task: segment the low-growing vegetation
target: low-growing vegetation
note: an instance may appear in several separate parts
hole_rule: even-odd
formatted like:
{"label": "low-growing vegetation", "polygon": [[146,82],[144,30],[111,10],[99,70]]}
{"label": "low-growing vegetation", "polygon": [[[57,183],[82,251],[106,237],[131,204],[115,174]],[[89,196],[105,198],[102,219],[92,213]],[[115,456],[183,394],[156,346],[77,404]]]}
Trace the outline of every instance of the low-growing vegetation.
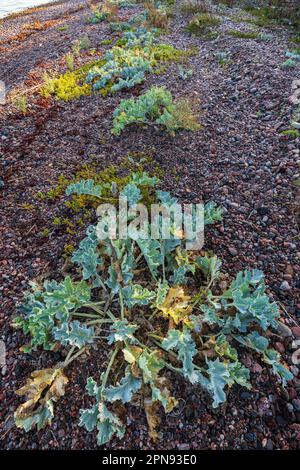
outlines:
{"label": "low-growing vegetation", "polygon": [[258,33],[254,31],[247,32],[243,31],[235,30],[228,30],[227,33],[229,35],[237,38],[248,39],[257,39],[258,35]]}
{"label": "low-growing vegetation", "polygon": [[123,131],[125,127],[135,123],[142,124],[160,126],[166,129],[169,133],[173,134],[180,129],[184,129],[194,131],[199,129],[200,125],[196,115],[193,112],[191,102],[183,100],[174,103],[171,93],[163,87],[153,87],[135,100],[131,98],[127,100],[122,100],[119,106],[114,112],[114,116],[112,133],[118,135]]}
{"label": "low-growing vegetation", "polygon": [[187,31],[195,35],[206,36],[204,35],[209,35],[213,27],[219,26],[221,22],[219,18],[209,13],[204,13],[202,14],[198,14],[193,17],[188,24],[186,28]]}
{"label": "low-growing vegetation", "polygon": [[107,51],[103,59],[96,60],[74,70],[74,59],[72,55],[67,55],[66,59],[67,65],[70,71],[58,76],[51,77],[48,73],[44,75],[44,84],[41,89],[41,95],[47,97],[53,94],[57,99],[67,101],[78,98],[84,95],[89,95],[93,91],[98,91],[104,96],[121,90],[125,88],[131,88],[145,81],[147,73],[153,72],[163,63],[183,61],[195,52],[194,50],[179,50],[170,45],[159,43],[153,31],[148,31],[142,27],[134,31],[125,31],[120,39],[119,44],[115,44],[112,48]]}
{"label": "low-growing vegetation", "polygon": [[[79,425],[90,431],[97,430],[97,443],[102,446],[115,435],[122,439],[126,426],[116,411],[111,408],[114,403],[135,404],[137,396],[141,396],[148,421],[150,437],[156,441],[159,418],[157,408],[162,407],[167,414],[177,406],[178,400],[173,396],[170,382],[166,375],[167,371],[178,374],[195,386],[200,387],[211,396],[213,408],[226,401],[226,390],[236,385],[251,389],[250,372],[240,361],[237,345],[241,344],[256,351],[284,385],[293,376],[281,361],[279,353],[270,347],[266,332],[270,328],[276,329],[279,315],[278,308],[266,295],[262,272],[257,270],[240,272],[227,289],[220,289],[221,261],[204,253],[195,256],[185,251],[176,222],[172,222],[170,239],[148,239],[152,226],[143,225],[142,232],[130,231],[125,239],[102,239],[107,223],[104,219],[95,226],[90,226],[77,251],[73,253],[72,260],[82,278],[68,276],[60,282],[47,280],[42,287],[34,283],[26,298],[22,315],[14,320],[14,326],[22,329],[30,341],[22,350],[30,352],[41,346],[47,350],[67,348],[68,353],[64,361],[56,367],[34,371],[25,385],[17,393],[27,399],[15,412],[15,424],[26,431],[36,427],[40,429],[53,421],[54,405],[65,392],[68,381],[66,371],[70,363],[80,357],[84,358],[92,344],[98,343],[109,352],[106,369],[99,378],[97,373],[87,380],[86,391],[94,400],[93,407],[81,410]],[[112,186],[111,197],[126,197],[130,208],[142,200],[142,188],[154,193],[166,212],[178,201],[168,193],[154,189],[158,178],[134,173],[122,191]],[[66,194],[89,195],[103,200],[102,190],[107,188],[88,180],[83,180],[67,187]],[[221,210],[210,202],[204,209],[205,224],[211,224],[221,220]]]}
{"label": "low-growing vegetation", "polygon": [[190,15],[194,15],[198,13],[207,13],[211,11],[211,3],[208,1],[202,0],[204,1],[194,0],[188,0],[184,2],[183,2],[180,8],[180,9],[183,14]]}
{"label": "low-growing vegetation", "polygon": [[[180,410],[179,403],[189,408],[190,392],[205,404],[194,421],[216,426],[212,413],[241,388],[258,393],[255,405],[240,413],[242,443],[255,441],[253,436],[244,437],[246,426],[262,419],[262,431],[255,438],[264,449],[275,425],[282,398],[288,395],[296,423],[298,402],[293,404],[298,390],[297,371],[288,357],[293,337],[298,337],[300,330],[292,316],[300,310],[294,293],[298,288],[298,231],[292,226],[290,239],[285,239],[285,224],[292,218],[288,212],[295,184],[299,184],[299,174],[293,173],[295,161],[299,165],[300,111],[299,80],[292,81],[292,94],[284,105],[283,87],[300,68],[300,50],[296,47],[300,14],[298,4],[293,12],[282,0],[254,2],[186,0],[176,5],[174,0],[106,0],[99,4],[85,5],[87,15],[65,25],[58,19],[28,23],[11,39],[17,43],[34,34],[54,27],[57,38],[65,38],[57,64],[52,51],[25,77],[23,85],[9,92],[8,123],[1,137],[5,150],[5,177],[0,179],[0,191],[17,190],[17,212],[7,237],[10,251],[16,250],[17,241],[26,251],[16,269],[11,269],[18,257],[3,263],[20,287],[33,278],[13,316],[14,340],[27,364],[37,364],[17,394],[25,400],[13,409],[15,426],[25,432],[40,431],[53,422],[59,399],[68,394],[73,397],[73,380],[78,378],[74,364],[85,371],[79,380],[87,396],[77,401],[78,426],[96,434],[93,446],[108,444],[113,438],[124,439],[127,425],[134,421],[133,408],[144,415],[151,441],[158,441],[162,413],[189,418],[190,410]],[[206,239],[203,248],[189,249],[193,236],[175,216],[175,209],[193,206],[187,218],[183,210],[181,221],[197,228],[195,203],[199,202]],[[277,219],[269,214],[280,201],[285,208]],[[13,387],[26,377],[13,367]],[[15,161],[24,166],[26,176],[15,174]],[[265,396],[271,397],[265,411],[258,407]],[[282,324],[279,307],[292,319]],[[274,262],[266,281],[262,269]],[[294,174],[292,191],[288,194],[288,176]],[[77,409],[67,403],[68,412],[75,419]],[[296,436],[298,427],[288,430],[290,441]],[[283,304],[289,295],[292,315]],[[27,183],[30,189],[28,198],[22,196]],[[21,298],[14,287],[13,300]],[[160,210],[153,219],[153,205]],[[282,150],[287,143],[288,161]],[[174,186],[179,185],[172,193],[164,190]],[[223,262],[220,254],[225,246],[226,253]]]}

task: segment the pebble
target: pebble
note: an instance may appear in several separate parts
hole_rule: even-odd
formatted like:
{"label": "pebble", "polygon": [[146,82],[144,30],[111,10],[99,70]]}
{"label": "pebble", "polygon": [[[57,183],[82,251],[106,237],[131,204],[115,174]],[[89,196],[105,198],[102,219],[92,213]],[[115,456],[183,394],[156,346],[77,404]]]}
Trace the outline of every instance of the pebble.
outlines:
{"label": "pebble", "polygon": [[273,444],[272,440],[268,439],[266,445],[266,449],[269,450],[273,450]]}
{"label": "pebble", "polygon": [[296,410],[294,411],[298,411],[299,413],[300,409],[300,399],[293,399],[292,402],[293,408]]}
{"label": "pebble", "polygon": [[294,326],[296,327],[292,327],[292,332],[294,335],[295,336],[299,338],[300,338],[300,327],[298,326]]}
{"label": "pebble", "polygon": [[240,396],[242,398],[240,399],[247,400],[248,400],[252,398],[252,394],[248,392],[244,391],[245,392],[242,392]]}
{"label": "pebble", "polygon": [[291,289],[291,287],[289,283],[286,280],[282,282],[280,286],[280,289],[283,291],[287,291]]}
{"label": "pebble", "polygon": [[288,423],[281,415],[277,415],[279,416],[276,416],[276,420],[279,426],[283,426],[284,427],[288,425]]}
{"label": "pebble", "polygon": [[289,337],[293,336],[292,330],[285,324],[281,322],[278,322],[278,326],[277,329],[279,334],[283,337]]}
{"label": "pebble", "polygon": [[254,432],[250,432],[246,434],[245,433],[245,438],[248,442],[252,442],[256,441],[257,437],[256,433]]}
{"label": "pebble", "polygon": [[292,413],[293,413],[294,409],[294,407],[291,403],[287,403],[286,405],[289,412]]}
{"label": "pebble", "polygon": [[233,256],[237,256],[238,254],[238,252],[236,248],[232,246],[228,247],[228,249],[229,253]]}
{"label": "pebble", "polygon": [[277,105],[277,103],[276,102],[268,101],[266,102],[265,103],[265,108],[266,110],[270,110],[274,109]]}
{"label": "pebble", "polygon": [[261,374],[263,370],[263,369],[260,364],[256,363],[255,363],[252,368],[252,371],[255,373]]}
{"label": "pebble", "polygon": [[276,342],[275,344],[275,348],[279,353],[283,354],[285,351],[285,349],[284,345],[280,342]]}
{"label": "pebble", "polygon": [[178,444],[177,448],[179,449],[177,450],[188,450],[190,449],[190,445],[187,443],[181,443],[183,444]]}

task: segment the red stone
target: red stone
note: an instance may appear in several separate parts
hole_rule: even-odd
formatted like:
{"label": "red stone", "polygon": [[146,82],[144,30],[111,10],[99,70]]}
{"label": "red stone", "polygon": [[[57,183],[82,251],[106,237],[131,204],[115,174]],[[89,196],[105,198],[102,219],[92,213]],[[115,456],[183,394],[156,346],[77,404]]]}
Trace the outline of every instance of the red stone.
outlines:
{"label": "red stone", "polygon": [[292,327],[292,331],[295,336],[300,338],[300,327],[296,326],[294,327]]}

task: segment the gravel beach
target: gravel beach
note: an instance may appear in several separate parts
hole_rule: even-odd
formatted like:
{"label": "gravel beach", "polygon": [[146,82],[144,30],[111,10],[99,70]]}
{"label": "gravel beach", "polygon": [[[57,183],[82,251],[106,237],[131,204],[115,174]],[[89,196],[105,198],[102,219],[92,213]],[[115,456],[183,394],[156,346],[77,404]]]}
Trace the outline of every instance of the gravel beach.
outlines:
{"label": "gravel beach", "polygon": [[[223,223],[206,230],[205,245],[222,259],[222,269],[233,277],[240,270],[255,267],[265,272],[269,295],[280,304],[284,333],[269,339],[294,373],[294,378],[284,390],[256,354],[245,350],[243,360],[251,372],[252,391],[234,386],[230,391],[227,403],[213,411],[206,393],[174,376],[174,393],[181,405],[169,415],[163,416],[160,428],[162,439],[155,444],[149,439],[146,419],[142,409],[130,407],[127,416],[127,430],[123,440],[114,439],[104,448],[115,449],[300,449],[300,367],[292,363],[292,341],[300,337],[300,262],[299,226],[300,220],[298,186],[294,183],[299,177],[299,140],[280,133],[288,128],[294,108],[291,99],[293,82],[300,78],[300,68],[286,69],[280,67],[290,46],[291,31],[283,27],[260,31],[273,35],[270,40],[246,39],[228,36],[225,32],[231,29],[251,31],[252,24],[234,21],[239,11],[220,13],[222,23],[215,38],[208,40],[187,34],[184,29],[188,19],[181,13],[178,1],[167,33],[160,37],[160,41],[182,49],[198,48],[187,60],[187,67],[194,69],[191,80],[180,79],[178,63],[171,64],[163,74],[149,74],[145,83],[130,90],[104,97],[97,93],[67,102],[42,97],[36,92],[46,72],[66,72],[65,58],[78,38],[89,37],[90,47],[76,58],[76,66],[80,66],[98,57],[110,47],[100,43],[118,37],[118,33],[111,33],[107,23],[91,24],[86,21],[92,12],[87,2],[71,0],[40,8],[15,17],[0,20],[0,77],[10,94],[21,88],[28,88],[26,116],[9,101],[0,110],[0,337],[6,344],[6,365],[2,369],[0,396],[0,448],[8,449],[97,449],[96,435],[78,427],[79,409],[89,405],[89,398],[83,394],[87,376],[101,373],[105,352],[92,349],[88,362],[81,367],[80,359],[68,369],[69,391],[56,406],[55,417],[51,427],[27,433],[14,427],[13,414],[20,401],[15,393],[32,370],[53,365],[61,359],[61,353],[41,352],[37,354],[23,354],[19,348],[25,343],[24,334],[12,328],[11,322],[30,280],[59,276],[66,262],[62,256],[66,243],[77,243],[83,237],[85,227],[81,227],[72,239],[60,228],[51,228],[51,236],[46,237],[43,231],[64,210],[66,218],[70,216],[62,201],[56,204],[36,197],[39,192],[49,191],[61,175],[71,177],[81,164],[94,164],[99,171],[112,164],[119,166],[126,154],[149,154],[163,171],[162,186],[185,202],[214,201],[224,209]],[[138,95],[152,85],[167,85],[174,98],[189,96],[200,102],[201,129],[195,133],[181,132],[172,137],[152,128],[131,127],[118,138],[110,134],[112,114],[122,98]],[[141,9],[137,7],[121,10],[124,17]],[[220,52],[226,53],[228,60],[223,66],[218,59]]]}

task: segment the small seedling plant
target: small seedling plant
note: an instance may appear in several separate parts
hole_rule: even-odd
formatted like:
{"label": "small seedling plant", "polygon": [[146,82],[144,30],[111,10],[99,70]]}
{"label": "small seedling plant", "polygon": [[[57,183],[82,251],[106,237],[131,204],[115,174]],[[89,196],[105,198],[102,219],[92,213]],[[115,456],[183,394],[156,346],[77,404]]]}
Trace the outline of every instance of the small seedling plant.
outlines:
{"label": "small seedling plant", "polygon": [[[54,415],[54,405],[64,393],[68,383],[67,370],[72,361],[88,360],[88,351],[96,345],[104,365],[87,379],[86,392],[92,399],[92,407],[80,410],[79,425],[91,432],[97,431],[97,443],[102,446],[113,437],[123,438],[125,431],[125,424],[117,410],[130,403],[135,405],[143,402],[151,438],[157,439],[160,410],[169,413],[177,406],[180,396],[175,396],[170,378],[179,375],[197,390],[203,389],[210,397],[214,408],[226,401],[226,393],[234,384],[251,389],[250,372],[240,361],[240,349],[249,348],[255,351],[284,385],[293,377],[285,364],[281,363],[279,353],[270,347],[267,330],[277,328],[279,313],[277,305],[266,295],[263,272],[257,270],[240,272],[227,288],[221,288],[221,260],[205,252],[188,252],[185,248],[182,231],[171,216],[171,236],[167,239],[149,237],[151,222],[141,231],[133,230],[123,239],[99,238],[99,224],[88,227],[86,235],[71,259],[78,271],[60,281],[46,281],[42,287],[32,283],[32,291],[27,294],[21,314],[14,322],[30,339],[22,351],[61,350],[68,351],[64,361],[53,367],[33,372],[27,382],[17,393],[28,398],[15,412],[15,424],[27,432],[36,426],[38,430],[51,423]],[[162,204],[161,224],[177,200],[170,193],[157,189],[158,180],[144,172],[132,173],[128,183],[121,191],[112,183],[109,203],[126,197],[129,215],[138,203],[151,200]],[[99,204],[104,202],[103,195],[109,189],[88,179],[67,186],[66,195],[91,195],[99,199]],[[206,226],[221,221],[221,209],[211,202],[204,205],[204,222]]]}

